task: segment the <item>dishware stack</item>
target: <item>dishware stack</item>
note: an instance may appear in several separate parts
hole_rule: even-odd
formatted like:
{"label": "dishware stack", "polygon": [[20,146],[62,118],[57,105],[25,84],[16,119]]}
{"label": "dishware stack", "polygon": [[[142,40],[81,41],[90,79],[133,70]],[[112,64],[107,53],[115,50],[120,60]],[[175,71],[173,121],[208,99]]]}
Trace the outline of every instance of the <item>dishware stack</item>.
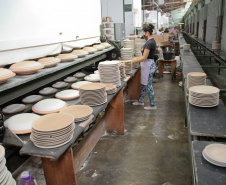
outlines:
{"label": "dishware stack", "polygon": [[68,90],[64,90],[59,92],[55,94],[55,97],[62,100],[70,100],[75,99],[79,97],[79,92],[78,90],[70,89],[66,89]]}
{"label": "dishware stack", "polygon": [[105,26],[107,28],[111,28],[112,24],[110,23],[106,23]]}
{"label": "dishware stack", "polygon": [[208,145],[204,148],[204,149],[202,153],[203,157],[209,162],[214,165],[222,167],[226,167],[226,145],[224,144],[210,144]]}
{"label": "dishware stack", "polygon": [[106,48],[112,47],[110,46],[112,45],[106,42],[101,43],[99,44],[102,45]]}
{"label": "dishware stack", "polygon": [[127,61],[123,61],[125,65],[125,73],[127,74],[131,74],[132,72],[132,62],[129,60],[125,60]]}
{"label": "dishware stack", "polygon": [[67,107],[67,103],[59,99],[53,98],[47,98],[49,99],[45,99],[38,102],[34,105],[33,104],[32,111],[39,114],[47,114],[56,113],[60,111],[62,109],[66,107]]}
{"label": "dishware stack", "polygon": [[16,74],[10,70],[2,68],[0,68],[0,84],[3,83],[4,83],[9,79],[15,76]]}
{"label": "dishware stack", "polygon": [[183,47],[184,51],[189,51],[190,49],[190,44],[184,44]]}
{"label": "dishware stack", "polygon": [[80,100],[83,105],[96,106],[106,103],[107,101],[106,85],[102,83],[93,83],[89,84],[81,85],[79,89],[80,99]]}
{"label": "dishware stack", "polygon": [[117,61],[103,61],[105,62],[100,62],[98,66],[99,73],[100,77],[100,82],[106,84],[113,84],[117,87],[121,86],[121,79],[120,81],[121,75],[120,77],[119,62]]}
{"label": "dishware stack", "polygon": [[43,66],[44,64],[45,69],[47,67],[51,67],[55,66],[60,62],[61,62],[60,58],[50,57],[44,57],[46,58],[42,58],[37,61],[40,62]]}
{"label": "dishware stack", "polygon": [[123,40],[124,46],[124,48],[131,48],[133,52],[133,56],[134,56],[135,48],[135,44],[134,40],[133,40],[125,39],[127,40]]}
{"label": "dishware stack", "polygon": [[121,50],[121,60],[129,60],[133,58],[133,49],[131,48],[121,48],[120,52]]}
{"label": "dishware stack", "polygon": [[206,85],[206,75],[205,73],[197,72],[190,72],[192,73],[188,73],[187,76],[187,89],[188,89],[193,86],[204,85]]}
{"label": "dishware stack", "polygon": [[31,132],[30,138],[34,145],[40,148],[55,148],[63,145],[69,142],[73,137],[75,126],[74,122],[74,118],[71,114],[59,113],[55,113],[51,114],[42,116],[33,122]]}
{"label": "dishware stack", "polygon": [[56,57],[58,58],[62,61],[60,62],[69,62],[74,61],[77,57],[78,59],[78,56],[74,54],[68,53],[70,54],[60,54]]}
{"label": "dishware stack", "polygon": [[220,50],[221,48],[221,44],[218,43],[218,41],[213,41],[212,45],[212,49],[215,50]]}
{"label": "dishware stack", "polygon": [[83,121],[87,121],[85,120],[89,119],[93,112],[93,110],[90,106],[84,105],[73,105],[71,106],[70,106],[60,111],[60,113],[65,113],[73,115],[74,119],[74,121],[75,123]]}
{"label": "dishware stack", "polygon": [[108,95],[113,94],[117,91],[117,87],[115,85],[111,84],[106,84],[106,91]]}
{"label": "dishware stack", "polygon": [[80,58],[84,57],[89,54],[87,51],[81,50],[73,50],[71,53],[74,55],[76,55]]}
{"label": "dishware stack", "polygon": [[189,89],[189,103],[196,106],[201,107],[213,107],[218,105],[219,103],[219,94],[220,90],[218,88],[211,86],[194,86]]}
{"label": "dishware stack", "polygon": [[14,180],[10,171],[9,172],[6,166],[5,150],[5,149],[1,144],[0,146],[0,184],[3,185],[16,185],[16,181]]}
{"label": "dishware stack", "polygon": [[141,48],[145,43],[145,39],[135,38],[135,55],[136,57],[140,57],[141,55]]}
{"label": "dishware stack", "polygon": [[85,81],[79,81],[77,82],[72,84],[71,87],[72,88],[78,90],[80,89],[78,88],[82,85],[91,83],[93,82]]}
{"label": "dishware stack", "polygon": [[99,82],[100,81],[100,77],[99,74],[91,74],[89,75],[84,78],[86,81],[95,82]]}
{"label": "dishware stack", "polygon": [[83,50],[89,52],[87,53],[92,54],[96,52],[98,50],[92,47],[84,47]]}
{"label": "dishware stack", "polygon": [[134,69],[139,68],[140,64],[141,63],[135,62],[132,63],[132,68],[136,68]]}
{"label": "dishware stack", "polygon": [[125,71],[125,66],[124,62],[120,62],[119,65],[120,74],[121,80],[122,82],[124,80],[126,76]]}
{"label": "dishware stack", "polygon": [[43,66],[41,63],[33,61],[22,61],[24,62],[19,62],[11,65],[9,69],[15,73],[18,74],[30,74],[35,73],[39,70],[43,68],[44,68],[44,64]]}

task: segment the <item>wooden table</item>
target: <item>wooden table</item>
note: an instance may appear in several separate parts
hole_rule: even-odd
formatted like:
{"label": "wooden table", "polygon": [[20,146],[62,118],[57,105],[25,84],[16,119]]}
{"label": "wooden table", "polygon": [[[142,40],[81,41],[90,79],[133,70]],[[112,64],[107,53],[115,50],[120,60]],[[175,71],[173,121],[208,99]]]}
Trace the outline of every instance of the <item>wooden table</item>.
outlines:
{"label": "wooden table", "polygon": [[176,73],[176,60],[174,59],[170,60],[158,60],[158,64],[159,76],[158,76],[159,78],[163,77],[163,68],[164,64],[170,64],[171,66],[171,73],[172,79],[175,79]]}

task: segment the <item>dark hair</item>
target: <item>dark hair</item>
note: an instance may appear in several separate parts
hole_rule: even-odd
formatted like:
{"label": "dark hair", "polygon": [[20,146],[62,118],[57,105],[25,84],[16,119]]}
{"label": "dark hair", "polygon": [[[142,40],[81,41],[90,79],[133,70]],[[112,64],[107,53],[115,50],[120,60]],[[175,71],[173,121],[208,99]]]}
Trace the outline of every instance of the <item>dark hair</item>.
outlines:
{"label": "dark hair", "polygon": [[148,33],[152,34],[154,27],[153,25],[149,23],[150,24],[147,24],[143,25],[142,31],[146,32],[150,32]]}

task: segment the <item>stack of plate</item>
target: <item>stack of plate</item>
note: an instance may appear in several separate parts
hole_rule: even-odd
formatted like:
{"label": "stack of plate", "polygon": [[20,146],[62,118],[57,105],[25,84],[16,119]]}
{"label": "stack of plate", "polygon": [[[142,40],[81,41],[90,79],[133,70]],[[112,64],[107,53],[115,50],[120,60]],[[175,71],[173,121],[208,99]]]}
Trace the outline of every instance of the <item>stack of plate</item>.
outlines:
{"label": "stack of plate", "polygon": [[99,82],[100,80],[100,75],[98,74],[91,74],[89,75],[84,78],[86,81],[95,82]]}
{"label": "stack of plate", "polygon": [[127,74],[131,74],[132,72],[132,62],[129,60],[125,61],[123,61],[125,65],[125,73]]}
{"label": "stack of plate", "polygon": [[35,121],[32,125],[31,133],[30,138],[34,145],[40,148],[55,148],[63,145],[69,142],[73,137],[75,126],[74,122],[74,118],[72,115],[63,113],[53,113],[55,114],[51,114],[43,116],[42,116]]}
{"label": "stack of plate", "polygon": [[124,46],[124,48],[131,48],[133,52],[133,56],[134,56],[135,48],[135,44],[134,40],[130,40],[126,39],[127,40],[123,40]]}
{"label": "stack of plate", "polygon": [[133,49],[129,48],[121,48],[121,59],[124,60],[128,60],[133,58]]}
{"label": "stack of plate", "polygon": [[86,74],[82,72],[78,72],[73,75],[73,76],[77,78],[82,78],[86,76]]}
{"label": "stack of plate", "polygon": [[217,165],[215,166],[226,167],[226,145],[222,144],[209,144],[211,145],[207,145],[203,151],[202,154],[205,159],[212,164]]}
{"label": "stack of plate", "polygon": [[141,63],[135,62],[132,63],[132,68],[139,68],[140,64]]}
{"label": "stack of plate", "polygon": [[141,55],[141,48],[145,43],[145,39],[135,38],[135,55],[136,57],[140,57]]}
{"label": "stack of plate", "polygon": [[120,62],[119,66],[121,81],[123,81],[124,80],[126,76],[125,71],[125,66],[124,62]]}
{"label": "stack of plate", "polygon": [[60,111],[60,113],[65,113],[70,114],[74,116],[74,122],[79,122],[84,121],[88,119],[89,119],[93,112],[93,110],[90,106],[84,105],[72,105],[74,106],[70,106]]}
{"label": "stack of plate", "polygon": [[102,45],[106,48],[112,47],[111,46],[109,43],[105,42],[100,44]]}
{"label": "stack of plate", "polygon": [[183,47],[184,51],[189,51],[190,49],[190,44],[184,44]]}
{"label": "stack of plate", "polygon": [[221,48],[221,44],[218,43],[218,41],[213,41],[212,45],[212,49],[215,50],[220,50]]}
{"label": "stack of plate", "polygon": [[95,106],[103,104],[107,102],[107,97],[106,88],[105,90],[106,85],[101,83],[90,83],[92,84],[87,84],[80,86],[79,92],[80,96],[80,100],[82,104],[91,106]]}
{"label": "stack of plate", "polygon": [[99,74],[99,71],[97,70],[93,72],[95,73],[93,74]]}
{"label": "stack of plate", "polygon": [[2,68],[0,68],[0,84],[3,83],[4,83],[9,79],[15,76],[16,74],[10,70]]}
{"label": "stack of plate", "polygon": [[189,102],[193,105],[200,107],[213,107],[218,105],[219,103],[219,94],[220,90],[218,88],[211,86],[194,86],[189,89]]}
{"label": "stack of plate", "polygon": [[24,110],[25,110],[26,106],[23,104],[12,104],[10,105],[9,105],[3,108],[2,111],[3,113],[8,114],[12,114],[16,113],[21,112]]}
{"label": "stack of plate", "polygon": [[5,156],[5,149],[4,147],[0,145],[0,184],[3,185],[16,185],[16,181],[14,180],[10,171],[9,172],[6,166],[6,160],[4,156]]}
{"label": "stack of plate", "polygon": [[117,91],[117,87],[115,85],[111,84],[106,84],[106,91],[108,95],[113,94]]}
{"label": "stack of plate", "polygon": [[60,54],[56,57],[58,58],[62,61],[60,62],[67,62],[74,61],[77,57],[78,59],[78,56],[74,54],[70,54],[72,53],[68,54]]}
{"label": "stack of plate", "polygon": [[187,87],[188,89],[193,86],[202,85],[206,85],[206,75],[205,73],[197,72],[190,72],[192,73],[188,73],[187,76]]}
{"label": "stack of plate", "polygon": [[96,52],[98,50],[92,47],[84,47],[83,50],[89,52],[87,53],[92,54]]}
{"label": "stack of plate", "polygon": [[89,54],[87,51],[81,50],[73,50],[72,53],[73,55],[77,55],[79,58],[84,57]]}
{"label": "stack of plate", "polygon": [[120,77],[121,79],[119,68],[119,62],[117,61],[106,61],[104,62],[100,62],[98,66],[100,77],[100,82],[102,83],[109,84],[113,84],[117,87],[121,86],[121,82]]}
{"label": "stack of plate", "polygon": [[76,78],[72,76],[73,77],[68,77],[65,79],[64,80],[64,81],[70,83],[78,81],[77,80],[77,78]]}
{"label": "stack of plate", "polygon": [[26,134],[31,132],[32,125],[34,121],[40,117],[41,116],[31,113],[20,113],[22,114],[18,114],[11,117],[4,122],[4,125],[10,129],[10,130],[16,134]]}
{"label": "stack of plate", "polygon": [[93,82],[85,81],[78,81],[80,82],[73,83],[71,86],[71,88],[78,90],[79,89],[81,85],[88,84],[92,83]]}
{"label": "stack of plate", "polygon": [[48,98],[50,99],[45,99],[38,102],[32,107],[33,112],[40,114],[45,114],[56,113],[60,111],[62,109],[66,107],[67,107],[67,103],[61,100],[53,98]]}
{"label": "stack of plate", "polygon": [[24,62],[19,62],[11,65],[9,69],[17,74],[30,74],[35,73],[39,70],[45,67],[41,64],[41,63],[33,61],[22,61]]}
{"label": "stack of plate", "polygon": [[32,95],[28,96],[22,99],[23,104],[24,103],[29,103],[27,104],[31,103],[35,103],[43,99],[43,96],[39,95]]}
{"label": "stack of plate", "polygon": [[70,100],[75,99],[79,97],[79,91],[77,90],[71,89],[67,89],[69,90],[64,90],[57,93],[56,93],[55,97],[59,99],[66,100]]}
{"label": "stack of plate", "polygon": [[39,62],[43,65],[45,66],[43,67],[51,67],[55,66],[60,62],[62,61],[58,58],[52,57],[45,57],[47,58],[42,58],[37,61]]}
{"label": "stack of plate", "polygon": [[69,84],[65,82],[61,81],[55,83],[51,86],[54,88],[58,88],[56,89],[60,88],[64,88],[68,86]]}
{"label": "stack of plate", "polygon": [[98,49],[96,50],[100,51],[104,49],[106,48],[104,46],[99,44],[100,45],[93,45],[93,48]]}
{"label": "stack of plate", "polygon": [[57,89],[50,87],[46,87],[39,91],[39,94],[44,95],[48,95],[53,94],[57,92]]}

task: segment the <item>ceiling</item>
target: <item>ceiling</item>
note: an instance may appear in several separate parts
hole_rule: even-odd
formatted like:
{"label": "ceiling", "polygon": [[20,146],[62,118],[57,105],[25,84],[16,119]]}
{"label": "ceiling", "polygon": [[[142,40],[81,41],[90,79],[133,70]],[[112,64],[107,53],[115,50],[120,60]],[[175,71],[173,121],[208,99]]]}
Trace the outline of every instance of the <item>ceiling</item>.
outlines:
{"label": "ceiling", "polygon": [[[186,2],[183,1],[185,0],[166,0],[166,4],[162,6],[159,6],[159,7],[162,11],[162,13],[166,13],[169,12],[169,13],[174,10],[181,8],[184,8],[186,3]],[[156,6],[152,6],[152,0],[141,0],[142,4],[143,10],[153,10],[153,7],[155,11],[156,10]],[[155,0],[153,1],[157,3],[157,0]]]}

